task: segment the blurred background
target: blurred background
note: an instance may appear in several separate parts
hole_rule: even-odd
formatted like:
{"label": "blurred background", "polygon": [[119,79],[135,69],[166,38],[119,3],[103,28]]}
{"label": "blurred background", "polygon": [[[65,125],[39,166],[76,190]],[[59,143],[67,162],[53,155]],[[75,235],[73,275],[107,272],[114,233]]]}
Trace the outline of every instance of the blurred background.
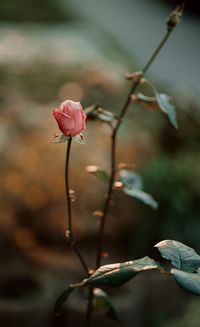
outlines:
{"label": "blurred background", "polygon": [[[85,277],[74,254],[69,248],[65,237],[66,223],[66,207],[64,187],[64,164],[66,144],[52,144],[53,136],[59,131],[52,117],[52,109],[58,106],[65,98],[80,102],[86,107],[98,102],[106,109],[118,113],[130,86],[123,76],[128,71],[141,70],[165,32],[165,17],[177,5],[177,1],[120,0],[100,1],[84,0],[1,0],[0,5],[0,181],[0,326],[56,326],[80,326],[83,322],[84,305],[80,294],[73,295],[60,317],[54,318],[52,312],[55,299],[69,283],[76,282]],[[175,239],[195,248],[200,254],[200,170],[199,166],[200,118],[200,78],[199,69],[200,45],[199,41],[200,25],[198,4],[194,1],[187,1],[184,18],[149,71],[148,78],[153,81],[159,91],[173,96],[177,107],[179,130],[175,131],[161,113],[147,110],[132,105],[119,132],[118,161],[134,164],[135,170],[143,176],[145,190],[153,195],[159,204],[159,209],[154,211],[121,194],[116,193],[107,224],[104,249],[108,254],[103,263],[120,262],[148,255],[160,259],[153,246],[162,239]],[[151,327],[199,327],[199,298],[189,294],[180,289],[171,278],[154,272],[140,275],[120,289],[111,292],[114,302],[121,312],[123,320],[120,326]],[[85,166],[92,164],[102,166],[109,172],[110,128],[105,124],[89,119],[84,134],[86,145],[73,144],[71,162],[71,187],[75,190],[76,199],[73,205],[74,231],[88,263],[92,266],[94,262],[95,246],[99,221],[91,214],[96,210],[101,210],[107,188],[86,173]],[[93,316],[94,325],[115,326],[106,319]]]}

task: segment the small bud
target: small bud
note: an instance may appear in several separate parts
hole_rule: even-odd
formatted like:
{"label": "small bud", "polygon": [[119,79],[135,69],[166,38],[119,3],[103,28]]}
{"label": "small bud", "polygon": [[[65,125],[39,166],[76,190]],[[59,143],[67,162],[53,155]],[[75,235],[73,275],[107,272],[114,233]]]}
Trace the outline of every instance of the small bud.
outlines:
{"label": "small bud", "polygon": [[184,4],[182,4],[178,6],[177,7],[174,11],[171,12],[167,18],[166,25],[167,23],[167,28],[168,32],[171,32],[176,26],[177,25],[178,25],[183,14],[184,6]]}
{"label": "small bud", "polygon": [[86,114],[85,114],[81,105],[80,102],[76,102],[69,100],[67,100],[63,102],[59,105],[61,106],[53,110],[53,115],[56,121],[61,132],[66,136],[75,136],[81,133],[81,131],[85,129],[85,124]]}

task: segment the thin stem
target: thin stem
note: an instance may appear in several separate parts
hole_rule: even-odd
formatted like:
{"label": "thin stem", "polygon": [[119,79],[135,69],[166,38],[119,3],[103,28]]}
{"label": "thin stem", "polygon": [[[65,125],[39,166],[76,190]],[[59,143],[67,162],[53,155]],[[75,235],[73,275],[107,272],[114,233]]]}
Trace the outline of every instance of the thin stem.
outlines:
{"label": "thin stem", "polygon": [[96,270],[100,266],[101,262],[101,257],[103,245],[103,239],[107,215],[109,208],[112,196],[116,169],[116,148],[117,134],[120,126],[129,106],[131,102],[131,96],[136,90],[142,78],[147,71],[150,67],[164,45],[168,39],[172,31],[167,31],[167,32],[154,52],[147,63],[143,68],[141,76],[136,79],[133,83],[131,88],[127,96],[124,104],[120,112],[116,126],[113,129],[111,141],[111,172],[108,189],[106,198],[101,219],[100,229],[99,234],[97,250],[96,263]]}
{"label": "thin stem", "polygon": [[107,214],[111,200],[112,192],[113,188],[113,184],[115,176],[115,166],[116,154],[115,156],[116,150],[116,133],[113,132],[116,130],[113,130],[111,146],[111,174],[109,182],[108,190],[107,195],[104,206],[102,213],[103,212],[101,219],[99,235],[97,252],[96,263],[96,269],[100,266],[101,260],[102,249],[103,243],[103,239],[105,227],[106,219]]}
{"label": "thin stem", "polygon": [[66,193],[67,205],[68,227],[66,234],[68,240],[71,248],[73,249],[80,261],[85,272],[86,272],[87,276],[89,276],[89,270],[86,263],[81,254],[77,246],[75,238],[73,234],[72,216],[71,207],[71,201],[69,183],[69,164],[70,154],[72,139],[71,137],[68,141],[67,149],[66,154],[65,173],[65,185]]}
{"label": "thin stem", "polygon": [[66,156],[65,171],[65,185],[66,193],[67,205],[68,223],[68,231],[71,232],[72,232],[72,223],[71,206],[70,190],[69,185],[69,165],[70,153],[72,141],[72,139],[71,137],[68,141],[67,148]]}
{"label": "thin stem", "polygon": [[168,31],[167,32],[156,49],[153,53],[151,57],[143,69],[143,74],[145,74],[157,56],[160,51],[163,47],[168,39],[172,31],[172,30]]}
{"label": "thin stem", "polygon": [[89,288],[89,292],[88,301],[86,312],[85,327],[90,327],[91,325],[91,319],[93,310],[92,306],[93,294],[93,288],[91,288],[93,287]]}
{"label": "thin stem", "polygon": [[129,105],[131,102],[131,96],[136,90],[142,78],[148,70],[159,53],[161,49],[162,49],[169,37],[172,31],[167,31],[160,43],[156,49],[153,53],[146,65],[144,67],[141,73],[142,73],[140,77],[137,78],[139,79],[134,80],[134,81],[130,90],[123,106],[120,113],[118,123],[115,129],[118,130],[121,124],[123,118],[127,110]]}

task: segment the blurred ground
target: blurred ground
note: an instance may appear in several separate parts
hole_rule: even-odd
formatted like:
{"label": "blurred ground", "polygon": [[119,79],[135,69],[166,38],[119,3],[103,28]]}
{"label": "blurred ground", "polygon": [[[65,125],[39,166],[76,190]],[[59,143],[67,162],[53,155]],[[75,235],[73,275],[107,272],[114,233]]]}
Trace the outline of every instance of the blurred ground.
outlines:
{"label": "blurred ground", "polygon": [[[22,325],[63,326],[68,318],[74,323],[73,309],[79,300],[75,296],[68,314],[64,313],[58,320],[52,321],[52,310],[54,299],[69,282],[75,282],[83,277],[79,264],[68,246],[64,235],[66,227],[66,209],[64,189],[64,169],[65,145],[50,143],[58,128],[52,118],[52,109],[65,99],[80,100],[84,107],[97,102],[107,109],[118,111],[130,85],[124,78],[125,72],[138,66],[138,61],[132,58],[134,52],[129,53],[118,40],[126,41],[122,35],[115,39],[115,35],[108,32],[86,19],[78,17],[82,7],[73,10],[71,6],[63,7],[56,2],[41,0],[37,3],[21,1],[20,6],[16,7],[15,1],[0,3],[2,23],[0,29],[0,157],[0,197],[0,235],[1,280],[0,285],[0,319],[2,326]],[[118,161],[134,164],[137,171],[143,175],[145,187],[159,202],[159,210],[155,212],[120,194],[116,194],[107,227],[104,250],[110,254],[103,262],[123,261],[145,255],[158,256],[152,246],[161,239],[174,238],[196,248],[200,253],[199,228],[200,199],[199,140],[200,109],[198,97],[195,92],[185,87],[170,87],[166,74],[160,69],[159,60],[168,72],[175,70],[168,62],[170,50],[173,58],[177,58],[171,43],[166,48],[151,72],[151,79],[155,80],[159,90],[174,95],[178,110],[179,132],[174,131],[160,113],[132,106],[120,131],[118,151]],[[93,265],[98,221],[92,214],[94,210],[101,209],[106,188],[85,172],[85,165],[96,164],[109,170],[109,126],[88,119],[85,135],[86,146],[75,144],[72,149],[71,172],[71,187],[76,191],[76,200],[73,204],[74,226],[78,241],[89,263]],[[155,274],[140,277],[122,290],[112,292],[117,304],[122,303],[123,326],[130,326],[130,321],[135,321],[135,326],[179,326],[185,314],[188,327],[199,326],[189,318],[191,314],[195,316],[199,300],[179,289],[171,279]],[[177,42],[183,47],[181,25],[170,42]],[[142,51],[136,37],[134,47],[139,49],[146,59],[154,47]],[[154,19],[146,31],[155,35],[155,44],[159,38],[154,29]],[[128,21],[129,4],[123,8]],[[116,4],[116,17],[122,15]],[[189,45],[191,54],[196,53],[196,49]],[[158,5],[159,17],[164,16]],[[103,323],[97,317],[96,326]],[[113,31],[117,32],[117,27],[113,24]],[[141,34],[139,39],[144,40],[145,35]],[[119,293],[125,294],[122,301]],[[87,8],[92,12],[92,4]],[[102,1],[102,11],[105,5]],[[156,78],[161,76],[161,82]],[[180,74],[178,79],[183,80]]]}

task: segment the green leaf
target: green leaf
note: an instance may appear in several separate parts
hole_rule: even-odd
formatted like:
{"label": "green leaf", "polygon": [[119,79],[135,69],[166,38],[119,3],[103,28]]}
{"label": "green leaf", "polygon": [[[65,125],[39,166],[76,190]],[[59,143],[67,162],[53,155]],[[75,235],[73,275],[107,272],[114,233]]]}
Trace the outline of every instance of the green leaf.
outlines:
{"label": "green leaf", "polygon": [[157,102],[155,97],[150,97],[145,95],[141,93],[137,93],[137,94],[133,96],[133,101],[136,101],[145,108],[148,109],[156,109],[158,106]]}
{"label": "green leaf", "polygon": [[109,176],[106,171],[99,167],[95,165],[90,165],[86,167],[86,170],[89,174],[90,173],[95,176],[98,180],[104,183],[108,183],[109,181]]}
{"label": "green leaf", "polygon": [[176,112],[176,109],[171,96],[165,94],[159,93],[151,82],[146,80],[147,83],[151,86],[153,90],[155,95],[155,100],[153,97],[149,97],[139,93],[137,95],[133,95],[133,101],[137,101],[143,105],[148,108],[155,108],[158,106],[162,112],[164,112],[167,116],[170,122],[176,129],[178,128]]}
{"label": "green leaf", "polygon": [[83,286],[88,286],[86,285],[95,286],[101,286],[106,285],[111,287],[115,287],[123,284],[127,282],[131,279],[135,277],[138,273],[142,271],[154,269],[158,269],[159,265],[152,259],[148,257],[145,257],[134,261],[130,261],[122,263],[117,263],[113,264],[105,265],[99,268],[87,279],[83,282]]}
{"label": "green leaf", "polygon": [[94,104],[84,109],[84,113],[88,116],[88,115],[95,114],[95,113],[97,110],[99,106],[96,104]]}
{"label": "green leaf", "polygon": [[140,175],[130,169],[125,169],[123,168],[119,170],[119,180],[122,182],[123,186],[121,189],[124,193],[147,205],[153,208],[153,209],[157,209],[158,205],[158,204],[153,198],[151,195],[143,191],[142,192],[143,186],[142,179]]}
{"label": "green leaf", "polygon": [[158,249],[163,257],[171,261],[174,267],[188,272],[192,272],[196,270],[200,267],[200,256],[191,248],[180,242],[172,240],[164,240],[155,245]]}
{"label": "green leaf", "polygon": [[154,103],[156,106],[155,99],[156,101],[155,97],[150,97],[145,95],[141,93],[137,93],[137,95],[136,95],[138,99],[139,100],[150,103]]}
{"label": "green leaf", "polygon": [[106,292],[99,288],[95,288],[93,291],[93,310],[104,315],[117,322],[118,322],[121,320],[120,316],[113,303],[111,299]]}
{"label": "green leaf", "polygon": [[161,110],[167,115],[170,122],[177,130],[178,127],[176,113],[175,105],[173,104],[172,97],[169,96],[165,94],[162,94],[158,93],[156,89],[154,87],[154,90],[157,102]]}
{"label": "green leaf", "polygon": [[73,292],[74,288],[73,286],[69,286],[58,298],[55,303],[54,310],[54,312],[56,315],[60,313],[61,308],[68,299],[68,298],[72,292]]}
{"label": "green leaf", "polygon": [[97,111],[97,118],[105,122],[111,123],[112,122],[115,120],[115,117],[113,113],[104,109],[100,108],[98,108]]}
{"label": "green leaf", "polygon": [[178,283],[185,289],[195,294],[200,295],[200,274],[198,273],[191,273],[182,271],[174,268],[175,269],[171,269],[171,272],[175,278]]}
{"label": "green leaf", "polygon": [[72,137],[72,141],[73,140],[78,143],[81,144],[85,144],[82,134],[78,134],[78,135]]}
{"label": "green leaf", "polygon": [[62,133],[60,133],[60,134],[55,136],[54,140],[51,142],[56,143],[63,143],[69,140],[70,138],[70,136],[67,136]]}
{"label": "green leaf", "polygon": [[129,188],[135,188],[141,190],[143,189],[143,185],[141,176],[132,170],[130,169],[120,169],[119,172],[119,178],[120,180],[123,184],[124,185]]}
{"label": "green leaf", "polygon": [[122,190],[124,193],[134,198],[140,202],[144,203],[144,204],[149,206],[154,209],[156,209],[158,208],[158,204],[153,197],[149,194],[138,189],[134,188],[132,188],[124,187]]}

